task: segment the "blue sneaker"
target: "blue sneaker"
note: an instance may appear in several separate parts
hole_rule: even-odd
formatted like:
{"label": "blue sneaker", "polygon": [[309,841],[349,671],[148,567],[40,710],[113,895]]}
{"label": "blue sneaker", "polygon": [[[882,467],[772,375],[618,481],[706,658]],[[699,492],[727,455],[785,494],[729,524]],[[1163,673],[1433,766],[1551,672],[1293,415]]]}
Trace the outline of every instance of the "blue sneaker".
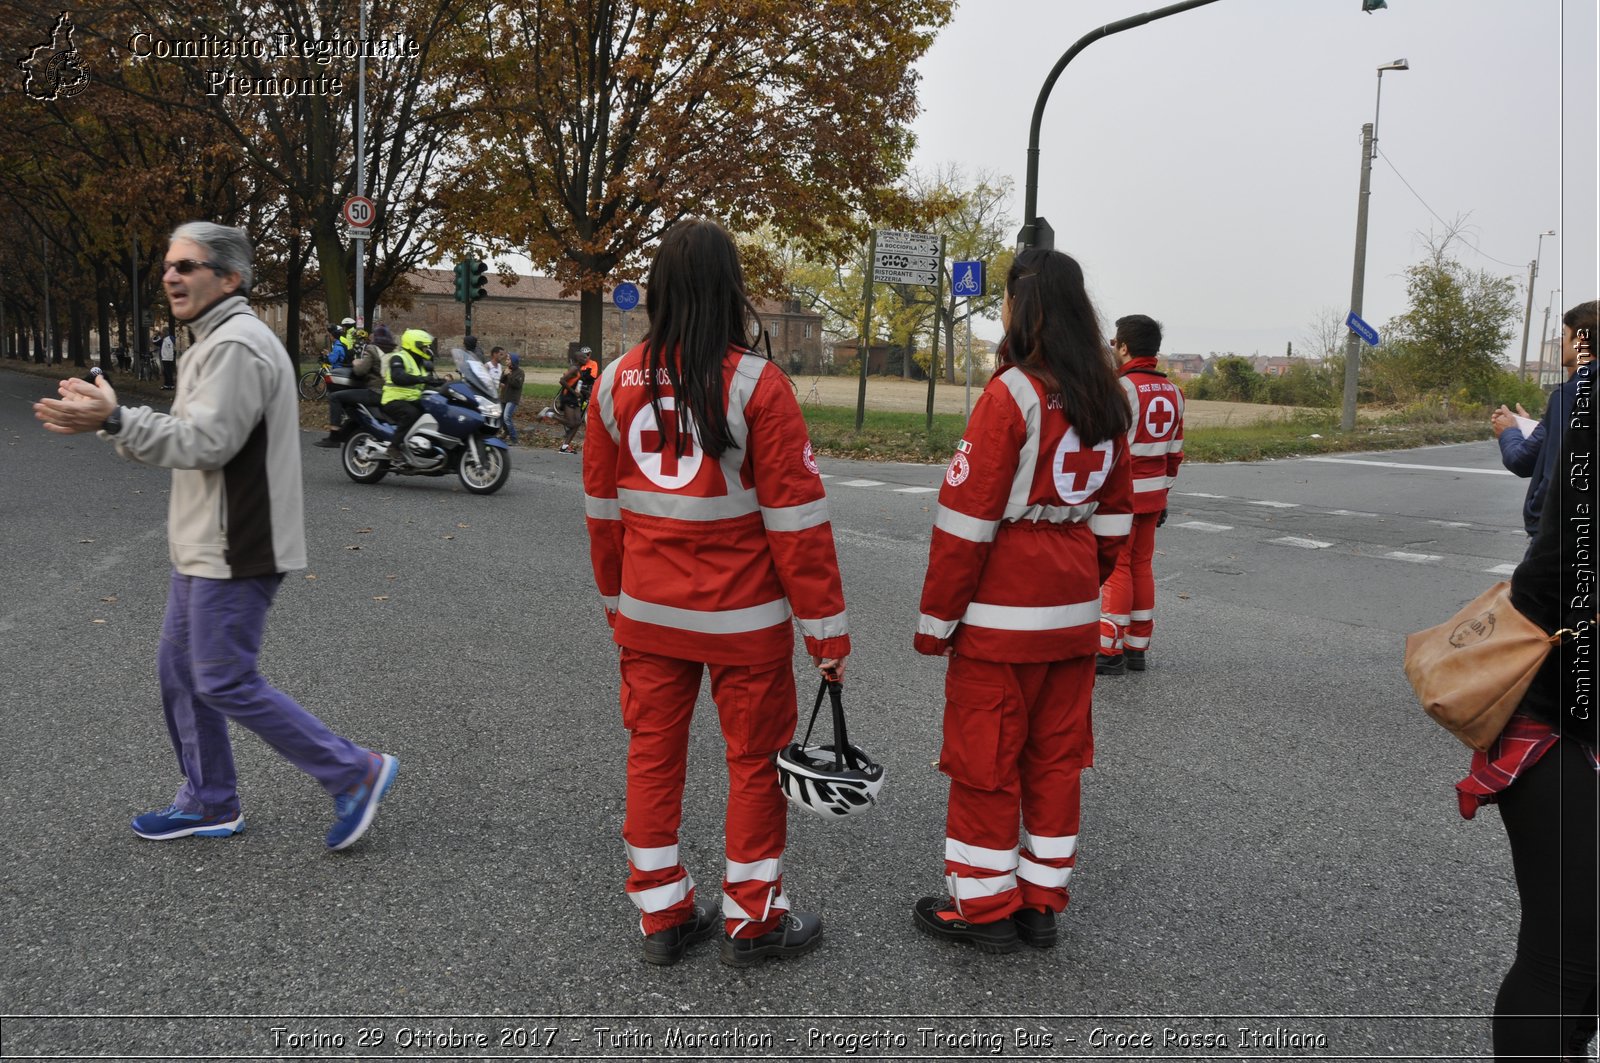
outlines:
{"label": "blue sneaker", "polygon": [[211,816],[182,810],[174,805],[163,810],[145,813],[134,818],[131,825],[133,830],[139,837],[151,840],[169,840],[188,836],[211,837],[227,837],[243,831],[245,824],[241,811]]}
{"label": "blue sneaker", "polygon": [[326,837],[327,846],[334,850],[344,849],[359,840],[371,824],[381,800],[394,781],[398,770],[398,758],[391,755],[373,753],[371,766],[365,779],[356,789],[335,798],[336,821]]}

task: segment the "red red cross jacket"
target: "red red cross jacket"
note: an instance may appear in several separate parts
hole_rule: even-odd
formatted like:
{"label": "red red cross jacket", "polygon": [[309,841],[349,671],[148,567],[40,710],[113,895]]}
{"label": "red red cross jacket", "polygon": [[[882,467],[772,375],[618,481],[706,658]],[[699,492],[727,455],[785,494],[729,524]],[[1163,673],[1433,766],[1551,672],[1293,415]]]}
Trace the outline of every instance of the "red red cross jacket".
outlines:
{"label": "red red cross jacket", "polygon": [[1128,440],[1133,466],[1133,513],[1159,512],[1167,507],[1167,496],[1183,458],[1183,426],[1184,398],[1180,389],[1156,369],[1154,356],[1131,359],[1120,368],[1122,386],[1128,395],[1133,414]]}
{"label": "red red cross jacket", "polygon": [[974,408],[941,488],[914,646],[921,653],[936,654],[953,644],[957,653],[996,662],[1043,662],[1095,654],[1099,646],[1100,586],[1110,574],[1132,526],[1130,472],[1126,439],[1120,435],[1086,447],[1054,398],[1046,396],[1042,383],[1018,367],[1005,367],[990,381]]}
{"label": "red red cross jacket", "polygon": [[665,431],[650,404],[642,344],[605,368],[591,398],[583,468],[587,523],[596,582],[618,645],[683,659],[726,664],[754,664],[787,658],[793,651],[792,615],[799,623],[809,654],[838,658],[850,652],[845,607],[826,499],[801,412],[786,377],[764,358],[732,347],[724,361],[729,430],[738,446],[711,460],[692,437],[681,457],[676,454],[677,410],[669,381],[658,380]]}

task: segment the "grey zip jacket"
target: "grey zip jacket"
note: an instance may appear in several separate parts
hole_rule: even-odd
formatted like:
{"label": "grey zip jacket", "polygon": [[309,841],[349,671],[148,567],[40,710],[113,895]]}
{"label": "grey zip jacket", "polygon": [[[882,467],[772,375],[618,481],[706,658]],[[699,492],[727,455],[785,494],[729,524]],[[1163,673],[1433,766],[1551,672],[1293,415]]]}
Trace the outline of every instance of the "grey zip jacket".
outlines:
{"label": "grey zip jacket", "polygon": [[145,407],[123,408],[121,431],[112,438],[120,455],[150,465],[173,469],[168,522],[169,553],[174,568],[182,574],[213,579],[250,578],[306,568],[306,560],[299,424],[294,369],[282,344],[250,308],[243,295],[228,296],[188,324],[198,341],[179,358],[176,393],[170,416]]}

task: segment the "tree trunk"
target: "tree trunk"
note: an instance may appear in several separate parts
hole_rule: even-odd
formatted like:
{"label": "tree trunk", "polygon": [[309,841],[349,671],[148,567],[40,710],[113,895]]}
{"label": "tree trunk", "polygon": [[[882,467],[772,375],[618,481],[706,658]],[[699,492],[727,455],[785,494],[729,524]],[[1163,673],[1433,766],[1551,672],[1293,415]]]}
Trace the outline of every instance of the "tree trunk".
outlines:
{"label": "tree trunk", "polygon": [[110,329],[110,313],[109,308],[110,296],[108,270],[104,261],[96,261],[94,268],[96,296],[96,329],[99,340],[99,365],[108,375],[112,370],[110,351],[111,344]]}
{"label": "tree trunk", "polygon": [[590,348],[596,363],[603,366],[606,361],[606,352],[603,348],[604,293],[599,291],[584,291],[580,294],[580,342]]}
{"label": "tree trunk", "polygon": [[69,323],[68,346],[69,354],[75,367],[82,369],[87,367],[87,328],[88,316],[81,300],[75,299],[68,305]]}
{"label": "tree trunk", "polygon": [[298,366],[301,359],[300,312],[302,297],[303,268],[308,253],[297,230],[290,238],[287,251],[285,346],[293,362]]}
{"label": "tree trunk", "polygon": [[326,307],[329,320],[335,322],[351,313],[350,285],[345,271],[345,250],[338,236],[331,214],[326,220],[319,219],[314,235],[315,249],[327,301]]}
{"label": "tree trunk", "polygon": [[956,297],[952,294],[944,318],[944,328],[946,340],[946,379],[948,383],[955,384],[955,358],[953,341]]}

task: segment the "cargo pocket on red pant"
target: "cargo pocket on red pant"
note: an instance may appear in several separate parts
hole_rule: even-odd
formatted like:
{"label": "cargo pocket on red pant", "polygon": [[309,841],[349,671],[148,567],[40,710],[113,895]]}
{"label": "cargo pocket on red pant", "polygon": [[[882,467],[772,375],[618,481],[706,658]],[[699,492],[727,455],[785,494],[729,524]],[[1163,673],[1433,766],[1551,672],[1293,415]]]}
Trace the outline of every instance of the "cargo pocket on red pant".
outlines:
{"label": "cargo pocket on red pant", "polygon": [[1003,731],[1003,707],[1009,692],[1001,684],[960,675],[953,669],[947,673],[945,689],[946,702],[943,725],[943,742],[939,761],[940,769],[955,780],[977,789],[990,790],[997,789],[1006,774],[1000,766]]}
{"label": "cargo pocket on red pant", "polygon": [[785,659],[769,665],[712,667],[713,698],[717,704],[723,733],[730,753],[735,756],[772,755],[789,743],[795,734],[797,713],[792,661]]}

